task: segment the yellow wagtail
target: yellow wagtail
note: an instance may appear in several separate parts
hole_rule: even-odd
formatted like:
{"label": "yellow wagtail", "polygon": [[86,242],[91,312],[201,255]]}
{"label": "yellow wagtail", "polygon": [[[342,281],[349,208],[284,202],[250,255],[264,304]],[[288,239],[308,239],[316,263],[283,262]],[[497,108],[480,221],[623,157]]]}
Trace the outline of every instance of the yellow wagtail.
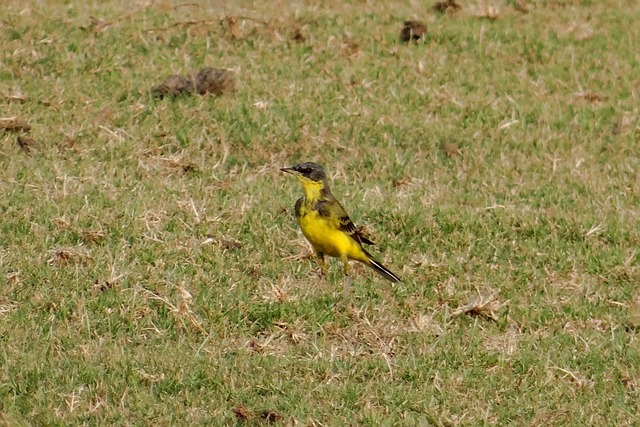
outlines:
{"label": "yellow wagtail", "polygon": [[349,260],[355,260],[367,265],[391,282],[399,282],[400,278],[389,270],[376,260],[363,248],[363,244],[374,244],[357,229],[342,206],[331,193],[325,173],[319,164],[307,162],[288,168],[280,169],[295,176],[300,183],[304,192],[304,196],[296,201],[295,208],[296,217],[304,235],[314,248],[322,273],[326,275],[325,255],[339,258],[343,261],[345,276],[349,273]]}

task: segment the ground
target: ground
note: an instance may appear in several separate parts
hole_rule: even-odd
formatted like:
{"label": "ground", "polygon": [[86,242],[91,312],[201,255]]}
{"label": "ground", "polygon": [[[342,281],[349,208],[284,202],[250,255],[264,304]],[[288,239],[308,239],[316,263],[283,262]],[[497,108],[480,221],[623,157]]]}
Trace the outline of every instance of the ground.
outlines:
{"label": "ground", "polygon": [[[316,1],[154,2],[8,1],[3,3],[0,62],[0,170],[0,421],[7,425],[289,425],[316,426],[637,425],[640,421],[640,289],[640,190],[639,170],[640,4],[621,0],[458,1],[461,7],[438,13],[431,2]],[[404,280],[393,286],[365,267],[356,265],[347,284],[339,262],[330,261],[328,278],[320,278],[309,247],[291,215],[301,188],[278,169],[302,161],[324,165],[337,198],[377,244],[371,252]],[[152,90],[172,74],[188,75],[208,66],[231,71],[236,90],[214,95],[155,96]],[[406,20],[421,20],[427,31],[417,41],[399,43],[400,33]]]}

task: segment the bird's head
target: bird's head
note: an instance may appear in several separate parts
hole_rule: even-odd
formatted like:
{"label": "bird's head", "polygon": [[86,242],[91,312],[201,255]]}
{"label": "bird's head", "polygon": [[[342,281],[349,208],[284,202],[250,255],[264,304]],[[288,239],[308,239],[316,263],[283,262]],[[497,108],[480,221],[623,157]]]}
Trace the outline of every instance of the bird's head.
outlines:
{"label": "bird's head", "polygon": [[322,167],[316,163],[308,162],[304,162],[289,168],[282,168],[281,171],[289,173],[295,176],[302,186],[304,191],[309,197],[309,193],[317,191],[321,191],[324,189],[328,190],[328,186],[325,173]]}
{"label": "bird's head", "polygon": [[295,176],[301,181],[312,181],[317,182],[326,180],[326,175],[322,167],[316,163],[308,162],[304,162],[289,168],[282,168],[281,171],[289,173]]}

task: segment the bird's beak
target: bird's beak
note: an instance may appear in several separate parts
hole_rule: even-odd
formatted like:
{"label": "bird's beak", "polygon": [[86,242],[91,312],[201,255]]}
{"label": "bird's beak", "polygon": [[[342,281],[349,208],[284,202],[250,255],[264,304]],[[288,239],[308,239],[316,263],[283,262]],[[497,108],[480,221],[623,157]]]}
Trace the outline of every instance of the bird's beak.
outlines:
{"label": "bird's beak", "polygon": [[284,172],[289,173],[293,175],[295,175],[298,173],[292,168],[281,168],[280,170]]}

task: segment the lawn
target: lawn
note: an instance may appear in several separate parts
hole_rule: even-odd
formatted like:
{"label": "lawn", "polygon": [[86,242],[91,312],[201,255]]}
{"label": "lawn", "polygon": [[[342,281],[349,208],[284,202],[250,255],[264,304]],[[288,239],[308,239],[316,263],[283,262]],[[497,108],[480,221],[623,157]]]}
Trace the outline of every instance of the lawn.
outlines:
{"label": "lawn", "polygon": [[[432,1],[352,1],[106,2],[7,0],[0,21],[0,194],[0,425],[143,425],[468,426],[485,425],[628,426],[640,424],[640,158],[637,151],[640,135],[640,3],[621,0],[458,0],[462,8],[438,14]],[[377,245],[370,251],[404,280],[394,286],[360,264],[346,281],[339,260],[330,260],[328,277],[322,278],[292,213],[301,191],[296,180],[278,170],[303,161],[323,164],[336,196]],[[151,90],[170,75],[191,73],[207,66],[230,70],[236,88],[221,95],[154,96]],[[399,43],[399,34],[406,19],[421,19],[428,31],[417,42]]]}

